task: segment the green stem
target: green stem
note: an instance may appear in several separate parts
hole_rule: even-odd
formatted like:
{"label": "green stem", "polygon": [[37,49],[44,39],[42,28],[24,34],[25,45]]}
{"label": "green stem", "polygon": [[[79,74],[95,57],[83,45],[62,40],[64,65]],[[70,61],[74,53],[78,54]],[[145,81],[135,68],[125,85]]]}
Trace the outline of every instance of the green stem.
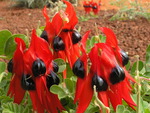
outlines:
{"label": "green stem", "polygon": [[141,80],[150,81],[150,78],[140,77]]}
{"label": "green stem", "polygon": [[97,95],[96,86],[94,84],[94,95],[96,99],[97,104],[103,109],[101,110],[105,112],[103,113],[110,113],[110,111],[109,107],[106,107],[99,99]]}
{"label": "green stem", "polygon": [[4,59],[8,59],[6,56],[2,55],[0,55],[0,58]]}
{"label": "green stem", "polygon": [[137,109],[136,113],[140,113],[140,105],[141,91],[140,80],[139,73],[139,69],[138,71],[139,65],[139,56],[137,54],[137,61],[136,72],[137,86]]}

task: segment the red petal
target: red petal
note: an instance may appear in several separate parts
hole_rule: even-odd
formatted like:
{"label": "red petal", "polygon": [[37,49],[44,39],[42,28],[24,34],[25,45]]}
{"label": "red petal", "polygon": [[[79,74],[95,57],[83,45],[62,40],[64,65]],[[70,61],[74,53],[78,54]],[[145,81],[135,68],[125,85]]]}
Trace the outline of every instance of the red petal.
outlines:
{"label": "red petal", "polygon": [[52,60],[52,54],[50,50],[49,49],[49,45],[48,44],[44,39],[37,37],[35,30],[34,31],[33,29],[31,42],[29,50],[30,52],[30,48],[33,53],[31,54],[36,54],[34,55],[41,59],[46,63],[47,62],[49,62],[49,60]]}
{"label": "red petal", "polygon": [[21,79],[24,69],[23,53],[23,52],[25,48],[25,44],[23,40],[19,38],[16,38],[15,40],[17,44],[17,47],[13,57],[13,74],[14,74],[12,79],[10,85],[8,92],[8,95],[12,96],[10,97],[14,96],[14,102],[19,104],[22,100],[24,96],[25,92],[26,91],[22,89],[21,84]]}
{"label": "red petal", "polygon": [[56,32],[54,28],[54,27],[51,22],[47,21],[49,22],[46,22],[45,31],[46,31],[48,35],[48,39],[50,44],[53,42],[53,38],[56,36]]}
{"label": "red petal", "polygon": [[131,91],[130,93],[130,86],[127,86],[129,85],[125,82],[127,81],[123,81],[122,83],[121,81],[121,87],[120,87],[123,93],[122,94],[122,98],[131,106],[136,106],[136,105],[132,99],[130,95]]}
{"label": "red petal", "polygon": [[49,21],[50,19],[48,15],[47,14],[47,10],[46,5],[43,10],[43,14],[46,19],[46,21]]}
{"label": "red petal", "polygon": [[84,85],[85,79],[78,78],[77,81],[76,86],[76,90],[75,94],[74,103],[76,103],[78,101],[84,87]]}
{"label": "red petal", "polygon": [[73,29],[76,24],[78,23],[78,19],[76,15],[76,13],[74,9],[74,8],[70,2],[64,0],[64,2],[67,6],[66,11],[65,11],[68,16],[69,20],[69,24],[68,22],[64,27],[68,29]]}
{"label": "red petal", "polygon": [[9,89],[7,95],[10,95],[10,97],[14,97],[14,102],[18,104],[20,104],[24,96],[25,92],[25,90],[23,90],[21,86],[21,82],[19,81],[21,81],[18,77],[14,75],[14,76],[11,81]]}
{"label": "red petal", "polygon": [[109,107],[108,96],[106,91],[102,91],[104,92],[99,92],[98,95],[98,97],[102,102],[105,106]]}
{"label": "red petal", "polygon": [[13,84],[14,86],[14,92],[15,90],[14,97],[14,102],[19,104],[19,102],[20,104],[25,94],[25,90],[22,89],[21,84],[21,80],[17,77],[16,76],[16,80],[14,76],[15,84]]}
{"label": "red petal", "polygon": [[106,44],[110,45],[110,46],[114,47],[118,46],[118,42],[114,33],[111,29],[104,27],[99,27],[99,28],[106,36]]}
{"label": "red petal", "polygon": [[90,29],[89,31],[88,31],[84,34],[82,38],[81,43],[84,49],[86,48],[86,42],[89,35],[91,31]]}
{"label": "red petal", "polygon": [[86,109],[90,103],[91,100],[93,95],[93,90],[91,86],[91,81],[92,83],[91,79],[90,75],[89,75],[86,80],[84,86],[83,91],[82,89],[82,93],[80,93],[79,102],[78,107],[76,113],[83,113]]}
{"label": "red petal", "polygon": [[135,83],[136,82],[131,76],[125,68],[123,68],[125,72],[126,77],[131,80],[131,81]]}
{"label": "red petal", "polygon": [[38,95],[37,97],[37,92],[35,91],[30,91],[29,90],[31,101],[32,99],[33,109],[39,113],[44,113],[44,107],[39,100]]}
{"label": "red petal", "polygon": [[98,59],[98,48],[96,44],[91,50],[91,52],[89,54],[90,59],[92,63],[91,70],[95,72],[97,71],[97,67]]}
{"label": "red petal", "polygon": [[[112,85],[114,86],[110,86],[110,89],[107,94],[108,94],[110,101],[115,111],[116,109],[117,105],[121,105],[122,103],[122,98],[121,95],[123,93],[119,91],[121,90],[119,90],[117,85]],[[121,93],[121,94],[120,95],[120,93]]]}
{"label": "red petal", "polygon": [[46,110],[51,112],[52,113],[58,113],[57,108],[60,110],[64,109],[61,104],[57,96],[49,92],[46,85],[46,80],[45,76],[40,76],[42,77],[37,77],[36,80],[36,85],[37,83],[36,88],[38,97],[41,103],[45,108]]}
{"label": "red petal", "polygon": [[63,25],[63,21],[59,13],[55,13],[57,14],[53,17],[52,22],[53,27],[54,25],[56,35],[59,35],[58,32],[59,34],[62,29]]}

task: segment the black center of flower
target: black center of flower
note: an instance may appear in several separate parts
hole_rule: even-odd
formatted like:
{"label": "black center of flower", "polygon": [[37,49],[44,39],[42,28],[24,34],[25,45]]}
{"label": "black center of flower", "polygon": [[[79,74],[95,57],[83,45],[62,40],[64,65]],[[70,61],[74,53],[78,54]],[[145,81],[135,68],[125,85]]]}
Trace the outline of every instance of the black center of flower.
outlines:
{"label": "black center of flower", "polygon": [[13,60],[12,59],[8,62],[7,67],[8,72],[12,73],[13,71]]}
{"label": "black center of flower", "polygon": [[121,54],[123,67],[124,66],[127,64],[128,64],[129,60],[129,58],[126,52],[122,50],[120,52]]}
{"label": "black center of flower", "polygon": [[46,72],[46,68],[45,64],[42,60],[38,59],[34,61],[32,65],[32,72],[35,77],[39,76],[40,75],[45,73]]}
{"label": "black center of flower", "polygon": [[47,88],[49,89],[52,85],[56,84],[57,86],[60,82],[60,80],[58,76],[55,72],[51,71],[50,73],[46,78]]}
{"label": "black center of flower", "polygon": [[83,5],[83,7],[88,8],[92,7],[90,6],[92,5]]}
{"label": "black center of flower", "polygon": [[40,36],[40,37],[44,39],[48,42],[48,36],[46,31],[44,30]]}
{"label": "black center of flower", "polygon": [[73,68],[73,73],[77,76],[81,78],[84,78],[85,75],[85,71],[83,62],[79,59],[76,59],[78,60],[74,63]]}
{"label": "black center of flower", "polygon": [[59,67],[57,63],[53,61],[52,60],[53,70],[56,74],[57,73],[59,69]]}
{"label": "black center of flower", "polygon": [[72,43],[74,44],[78,43],[81,39],[82,38],[79,32],[75,30],[73,30],[72,37]]}
{"label": "black center of flower", "polygon": [[60,50],[64,50],[65,49],[65,45],[61,37],[57,36],[56,36],[53,41],[53,47],[56,52]]}
{"label": "black center of flower", "polygon": [[94,6],[91,8],[96,9],[97,9],[97,6]]}
{"label": "black center of flower", "polygon": [[31,76],[28,74],[27,75],[23,74],[22,77],[21,81],[21,85],[24,90],[35,90],[35,84]]}
{"label": "black center of flower", "polygon": [[105,80],[99,76],[95,74],[92,79],[92,88],[93,88],[95,84],[96,87],[96,91],[100,92],[101,91],[106,91],[108,87],[108,85],[106,81],[107,80]]}
{"label": "black center of flower", "polygon": [[118,83],[124,80],[125,78],[125,73],[123,69],[119,66],[117,66],[113,68],[111,73],[110,74],[110,81],[113,85],[114,84]]}
{"label": "black center of flower", "polygon": [[70,32],[74,30],[70,29],[64,29],[61,31],[66,32]]}

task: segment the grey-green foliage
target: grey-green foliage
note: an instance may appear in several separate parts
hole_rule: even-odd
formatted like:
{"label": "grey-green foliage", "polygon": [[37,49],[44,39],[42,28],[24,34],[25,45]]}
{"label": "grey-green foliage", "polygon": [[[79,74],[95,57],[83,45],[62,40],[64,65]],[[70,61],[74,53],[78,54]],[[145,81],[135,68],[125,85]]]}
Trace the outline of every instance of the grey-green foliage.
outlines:
{"label": "grey-green foliage", "polygon": [[125,5],[121,5],[124,4],[125,4],[126,0],[118,0],[116,1],[111,3],[111,5],[115,5],[115,6],[119,7],[119,8],[118,12],[109,20],[120,20],[135,19],[137,17],[143,17],[147,19],[148,20],[150,20],[150,11],[149,13],[147,7],[143,7],[139,2],[134,1],[130,1],[129,0],[130,4],[129,6]]}
{"label": "grey-green foliage", "polygon": [[[11,0],[17,2],[17,5],[24,7],[33,8],[43,8],[45,6],[49,6],[50,7],[54,5],[53,3],[60,1],[62,0]],[[77,3],[77,0],[67,0],[72,3]]]}
{"label": "grey-green foliage", "polygon": [[19,5],[24,7],[33,8],[41,8],[48,4],[50,1],[53,1],[51,0],[11,0],[14,1]]}

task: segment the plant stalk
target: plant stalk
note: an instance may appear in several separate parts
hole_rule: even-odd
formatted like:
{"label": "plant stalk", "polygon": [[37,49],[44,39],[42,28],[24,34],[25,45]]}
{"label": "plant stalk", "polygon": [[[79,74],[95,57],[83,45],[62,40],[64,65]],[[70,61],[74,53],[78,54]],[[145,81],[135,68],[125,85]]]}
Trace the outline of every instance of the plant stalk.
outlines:
{"label": "plant stalk", "polygon": [[105,106],[99,99],[97,95],[96,86],[94,84],[94,95],[96,99],[97,104],[103,109],[101,110],[105,112],[103,113],[110,113],[110,108]]}
{"label": "plant stalk", "polygon": [[141,91],[141,87],[140,83],[139,70],[138,71],[139,65],[139,56],[137,54],[137,60],[136,73],[136,77],[137,81],[136,79],[137,83],[137,109],[136,113],[140,113],[140,105]]}

